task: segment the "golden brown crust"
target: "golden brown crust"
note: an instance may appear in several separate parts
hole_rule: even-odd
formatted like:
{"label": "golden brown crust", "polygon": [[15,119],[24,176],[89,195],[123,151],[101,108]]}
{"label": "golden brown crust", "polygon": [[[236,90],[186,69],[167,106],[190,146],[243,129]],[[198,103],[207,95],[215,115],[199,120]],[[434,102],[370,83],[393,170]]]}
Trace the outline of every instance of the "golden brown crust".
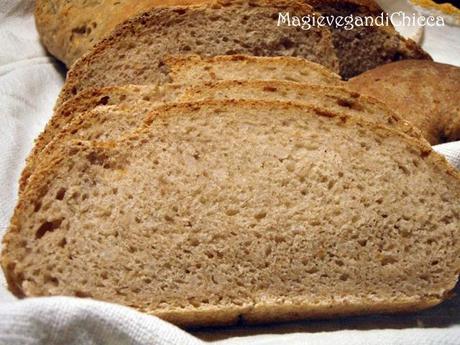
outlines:
{"label": "golden brown crust", "polygon": [[209,308],[197,308],[193,310],[174,310],[158,312],[146,310],[142,311],[179,326],[190,328],[206,326],[231,326],[239,324],[261,324],[311,319],[330,319],[339,317],[359,315],[407,313],[427,309],[437,305],[444,300],[440,298],[428,296],[422,299],[408,297],[403,300],[393,301],[375,299],[349,300],[343,299],[328,303],[313,304],[298,302],[294,303],[286,301],[275,301],[263,304],[250,305],[238,307],[229,306],[223,314],[221,307]]}
{"label": "golden brown crust", "polygon": [[384,102],[412,124],[420,129],[424,137],[433,145],[445,142],[460,140],[460,81],[460,68],[454,66],[423,60],[406,60],[388,64],[366,72],[352,79],[348,83],[349,88],[361,93],[370,95]]}

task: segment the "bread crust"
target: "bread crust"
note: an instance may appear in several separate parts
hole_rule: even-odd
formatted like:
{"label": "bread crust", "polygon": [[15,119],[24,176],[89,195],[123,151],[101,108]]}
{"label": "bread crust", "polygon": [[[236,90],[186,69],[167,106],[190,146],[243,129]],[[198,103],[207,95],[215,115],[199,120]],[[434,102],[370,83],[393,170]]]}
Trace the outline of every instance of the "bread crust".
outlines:
{"label": "bread crust", "polygon": [[358,92],[370,95],[384,102],[408,121],[421,130],[422,135],[433,145],[445,142],[460,140],[460,68],[453,66],[425,60],[404,60],[375,68],[351,79],[348,83],[349,88]]}
{"label": "bread crust", "polygon": [[[250,303],[239,306],[233,305],[188,308],[184,309],[154,310],[139,308],[141,310],[182,326],[229,325],[240,322],[249,323],[258,323],[295,320],[306,318],[324,318],[347,315],[375,313],[389,313],[415,311],[438,304],[449,295],[449,291],[455,286],[456,281],[452,281],[450,286],[445,286],[443,292],[390,300],[382,300],[378,298],[335,298],[330,302],[313,303],[303,300],[286,300],[282,297],[262,303]],[[22,237],[22,224],[29,214],[33,213],[37,203],[59,174],[65,174],[62,164],[80,152],[84,155],[95,153],[99,156],[104,155],[110,158],[111,152],[123,151],[124,143],[146,139],[149,132],[152,121],[160,116],[166,120],[167,116],[204,107],[218,107],[270,109],[274,107],[288,111],[294,109],[313,109],[307,106],[287,102],[283,103],[266,101],[229,100],[219,101],[212,100],[188,103],[164,105],[148,116],[142,128],[118,141],[98,142],[76,141],[60,146],[42,162],[40,167],[31,179],[31,183],[20,198],[7,233],[3,239],[2,264],[9,286],[13,293],[20,297],[32,295],[30,291],[24,290],[23,274],[16,271],[16,266],[21,257],[17,257],[16,248],[21,247],[27,239]],[[452,192],[459,196],[460,173],[449,165],[443,157],[433,151],[428,144],[382,126],[363,122],[359,119],[354,119],[343,114],[314,111],[320,117],[340,117],[344,126],[353,126],[368,128],[382,136],[394,138],[420,154],[439,174],[439,179],[445,179],[452,187]],[[460,263],[456,260],[456,274],[460,273]]]}

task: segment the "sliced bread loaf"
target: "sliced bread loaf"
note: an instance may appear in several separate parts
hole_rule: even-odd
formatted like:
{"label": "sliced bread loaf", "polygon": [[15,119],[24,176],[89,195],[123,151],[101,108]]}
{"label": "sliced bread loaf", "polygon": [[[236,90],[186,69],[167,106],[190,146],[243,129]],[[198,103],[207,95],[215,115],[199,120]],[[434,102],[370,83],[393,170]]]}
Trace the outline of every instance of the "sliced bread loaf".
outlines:
{"label": "sliced bread loaf", "polygon": [[[273,80],[253,80],[239,81],[229,80],[195,85],[188,85],[166,84],[160,87],[152,86],[139,86],[131,85],[116,87],[110,87],[94,90],[86,90],[70,100],[58,109],[44,131],[36,141],[35,147],[29,156],[20,180],[20,192],[24,189],[30,176],[33,172],[38,159],[54,149],[52,144],[45,153],[44,148],[54,140],[59,142],[76,138],[86,140],[99,138],[102,134],[116,140],[119,136],[120,128],[124,131],[127,123],[131,124],[130,129],[136,128],[149,110],[153,109],[160,103],[171,101],[189,101],[209,99],[244,99],[294,101],[316,106],[321,108],[325,111],[336,111],[361,118],[374,123],[379,123],[402,131],[414,137],[421,138],[420,133],[409,124],[391,111],[383,104],[377,101],[339,87],[323,86]],[[103,106],[121,104],[120,108]],[[91,111],[94,107],[98,111]]]}
{"label": "sliced bread loaf", "polygon": [[122,24],[105,39],[97,44],[91,51],[72,66],[60,97],[61,103],[86,88],[125,84],[139,84],[160,83],[168,81],[167,66],[164,65],[164,56],[171,54],[194,54],[211,56],[240,54],[262,56],[298,56],[321,64],[334,71],[338,71],[338,63],[332,42],[331,34],[327,28],[313,28],[307,31],[297,27],[277,26],[277,16],[280,11],[300,12],[313,15],[310,7],[291,0],[273,2],[266,0],[246,0],[238,1],[216,0],[204,5],[184,7],[163,7],[155,8]]}
{"label": "sliced bread loaf", "polygon": [[95,143],[79,142],[61,146],[43,161],[20,200],[3,241],[2,264],[11,290],[18,296],[66,295],[93,298],[127,305],[183,326],[259,322],[379,312],[413,311],[439,304],[456,284],[460,268],[460,204],[460,182],[458,173],[427,145],[398,132],[330,112],[326,115],[310,107],[278,102],[234,101],[208,101],[199,103],[165,105],[151,114],[142,130],[118,142]]}
{"label": "sliced bread loaf", "polygon": [[425,138],[434,145],[446,142],[460,140],[460,67],[420,60],[407,60],[382,66],[351,79],[348,83],[348,87],[358,92],[378,98],[420,129]]}
{"label": "sliced bread loaf", "polygon": [[99,0],[95,1],[81,0],[56,0],[52,1],[46,0],[35,0],[35,22],[42,41],[48,51],[62,61],[69,67],[99,41],[113,30],[119,24],[131,17],[155,6],[191,5],[207,2],[198,0]]}
{"label": "sliced bread loaf", "polygon": [[[66,63],[70,67],[72,63],[89,50],[104,37],[110,34],[115,28],[119,24],[138,14],[158,6],[189,5],[211,2],[204,0],[100,0],[96,1],[76,0],[71,1],[57,0],[51,2],[47,0],[36,0],[36,19],[37,27],[43,42],[50,52]],[[341,73],[348,78],[383,63],[408,58],[427,58],[426,54],[410,40],[406,40],[399,36],[390,23],[387,27],[369,26],[363,27],[357,26],[344,28],[333,25],[327,30],[332,30],[334,48],[339,60]],[[376,2],[371,0],[305,0],[304,2],[312,6],[314,10],[324,15],[333,16],[378,16],[383,12]],[[301,16],[309,14],[302,11],[290,12],[290,16]],[[244,21],[245,14],[239,19]],[[203,29],[208,25],[204,22]]]}

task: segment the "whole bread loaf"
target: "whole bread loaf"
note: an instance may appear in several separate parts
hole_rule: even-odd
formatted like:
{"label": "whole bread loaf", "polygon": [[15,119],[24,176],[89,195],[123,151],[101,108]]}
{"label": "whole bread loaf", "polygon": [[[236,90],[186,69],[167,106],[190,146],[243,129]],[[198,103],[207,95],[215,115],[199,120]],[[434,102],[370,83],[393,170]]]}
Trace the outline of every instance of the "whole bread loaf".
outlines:
{"label": "whole bread loaf", "polygon": [[334,71],[338,71],[338,62],[334,49],[330,32],[327,28],[313,28],[307,31],[297,27],[277,26],[277,15],[281,11],[312,13],[310,7],[291,0],[273,2],[266,0],[249,0],[235,1],[217,0],[203,5],[183,7],[157,7],[122,24],[105,39],[101,41],[87,54],[74,64],[68,74],[60,99],[64,101],[86,88],[126,84],[139,84],[160,83],[168,81],[167,67],[164,61],[165,56],[173,54],[194,54],[207,56],[240,54],[262,56],[298,56],[321,64]]}
{"label": "whole bread loaf", "polygon": [[[46,154],[54,150],[55,145],[51,145],[52,141],[59,143],[77,138],[85,140],[104,138],[116,139],[128,129],[134,130],[147,113],[161,103],[172,101],[192,101],[210,99],[244,99],[290,101],[300,102],[321,108],[325,111],[336,111],[394,128],[414,137],[421,138],[419,131],[390,110],[383,103],[341,87],[316,85],[275,80],[224,80],[194,85],[166,84],[162,86],[134,85],[101,88],[96,90],[87,89],[63,104],[56,112],[36,142],[35,146],[28,158],[20,180],[20,192],[24,189],[39,160]],[[104,105],[123,105],[120,107],[112,107]]]}
{"label": "whole bread loaf", "polygon": [[426,139],[433,145],[453,141],[460,140],[460,67],[428,61],[416,60],[406,60],[381,66],[351,79],[348,83],[348,87],[358,92],[376,97],[385,103],[414,125],[419,128]]}
{"label": "whole bread loaf", "polygon": [[[186,5],[193,5],[207,3],[212,1],[200,0],[101,0],[95,1],[75,0],[71,1],[57,0],[51,2],[47,0],[36,0],[36,20],[37,28],[45,45],[51,53],[63,61],[69,66],[90,49],[99,41],[110,34],[119,25],[135,15],[159,6]],[[343,76],[350,77],[381,64],[397,60],[409,58],[430,58],[413,41],[403,39],[390,24],[386,27],[376,26],[361,27],[356,25],[352,28],[333,25],[327,29],[332,31],[335,52],[340,61],[340,71]],[[319,14],[331,16],[378,16],[383,12],[376,2],[371,0],[306,0],[305,3],[311,6]],[[309,14],[301,11],[290,12],[291,16],[301,16]],[[240,19],[249,18],[249,14],[242,14]]]}
{"label": "whole bread loaf", "polygon": [[183,326],[262,322],[379,312],[413,311],[441,303],[456,284],[460,268],[459,250],[460,222],[460,182],[458,173],[426,144],[395,131],[341,114],[319,112],[314,108],[286,103],[254,101],[205,101],[205,102],[165,105],[149,116],[143,129],[119,141],[69,143],[60,147],[40,163],[40,167],[21,197],[3,242],[2,263],[10,289],[18,296],[64,295],[93,298],[127,305]]}

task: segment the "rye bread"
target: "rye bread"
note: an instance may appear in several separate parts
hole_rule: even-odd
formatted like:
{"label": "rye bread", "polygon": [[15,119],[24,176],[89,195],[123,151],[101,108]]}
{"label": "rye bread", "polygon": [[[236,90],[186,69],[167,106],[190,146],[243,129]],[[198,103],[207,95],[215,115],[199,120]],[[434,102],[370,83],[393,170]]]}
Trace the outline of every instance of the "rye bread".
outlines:
{"label": "rye bread", "polygon": [[[275,80],[248,80],[244,81],[232,80],[223,81],[193,85],[166,84],[160,87],[151,86],[131,85],[84,91],[67,102],[57,110],[45,129],[37,140],[34,148],[28,158],[20,180],[20,192],[24,189],[30,176],[33,172],[38,161],[43,156],[54,149],[51,141],[59,142],[78,138],[86,140],[98,138],[103,135],[116,140],[119,136],[120,128],[126,131],[126,122],[131,124],[130,130],[136,128],[149,110],[164,102],[175,101],[189,101],[209,99],[245,99],[291,101],[300,102],[321,108],[325,111],[336,111],[394,128],[417,138],[421,138],[420,133],[381,103],[373,99],[340,87],[315,85]],[[103,106],[122,104],[121,108]]]}
{"label": "rye bread", "polygon": [[321,64],[334,71],[338,71],[338,62],[333,45],[330,31],[326,28],[313,28],[307,31],[297,28],[277,25],[277,16],[280,11],[302,12],[313,15],[311,8],[296,1],[288,0],[273,2],[266,0],[247,0],[237,1],[217,0],[203,5],[176,7],[157,7],[125,22],[119,26],[108,36],[74,64],[68,73],[65,85],[60,95],[59,104],[87,88],[126,84],[144,84],[169,82],[167,68],[164,63],[164,56],[178,54],[194,54],[207,56],[240,54],[262,56],[298,56]]}
{"label": "rye bread", "polygon": [[436,305],[446,298],[457,281],[460,268],[460,203],[460,182],[458,173],[427,145],[398,132],[340,114],[318,112],[310,107],[278,102],[244,101],[207,101],[163,106],[149,116],[143,129],[119,141],[95,142],[73,142],[61,146],[45,159],[18,203],[9,229],[3,240],[2,263],[10,289],[18,296],[64,295],[93,298],[123,304],[183,326],[264,322],[357,314],[413,311]]}
{"label": "rye bread", "polygon": [[404,118],[420,129],[425,138],[433,145],[453,141],[460,140],[460,67],[430,61],[414,60],[407,60],[378,67],[352,79],[348,83],[348,87],[355,91],[375,97],[386,103],[390,108],[394,109]]}

